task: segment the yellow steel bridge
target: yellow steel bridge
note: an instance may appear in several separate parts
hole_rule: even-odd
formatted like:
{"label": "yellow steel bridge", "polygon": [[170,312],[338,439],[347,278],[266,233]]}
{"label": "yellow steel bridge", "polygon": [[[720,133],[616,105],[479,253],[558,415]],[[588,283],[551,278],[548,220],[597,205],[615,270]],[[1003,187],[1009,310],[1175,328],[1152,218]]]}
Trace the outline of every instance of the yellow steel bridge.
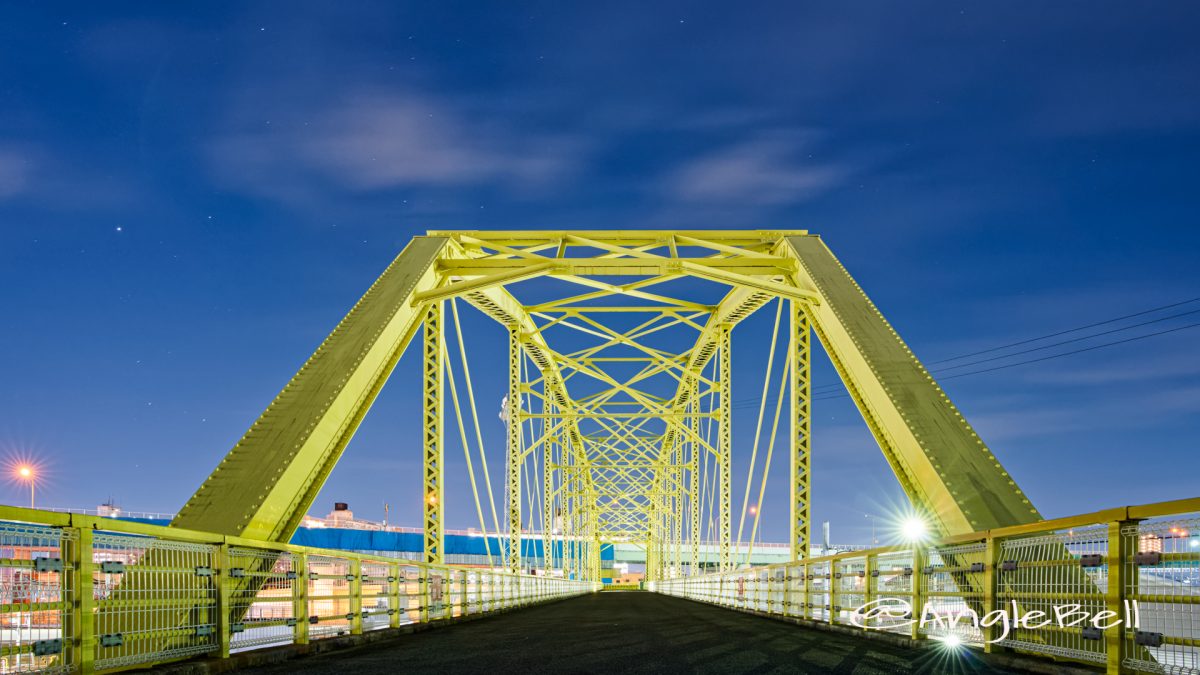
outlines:
{"label": "yellow steel bridge", "polygon": [[[601,544],[626,541],[645,547],[650,590],[770,615],[1027,653],[1122,672],[1200,672],[1200,595],[1195,587],[1200,556],[1190,537],[1200,500],[1119,509],[1047,522],[819,236],[803,231],[435,231],[412,240],[346,315],[194,494],[168,528],[9,507],[0,507],[0,570],[9,576],[1,659],[7,671],[107,672],[203,655],[212,656],[482,614],[599,589]],[[411,345],[421,356],[424,561],[407,561],[291,546],[289,541],[401,357]],[[899,546],[810,558],[811,347],[816,336],[930,536]],[[503,489],[497,514],[460,312],[477,310],[500,324],[508,335]],[[745,432],[752,450],[743,501],[733,503],[732,346],[739,324],[759,310],[773,316],[768,356],[756,426]],[[882,599],[984,616],[999,609],[1045,613],[1064,603],[1121,616],[1133,600],[1142,603],[1142,625],[1030,625],[998,635],[995,625],[920,625],[897,615],[863,617],[856,609]],[[485,530],[505,537],[487,570],[445,564],[446,435],[462,445],[473,493],[468,504]],[[746,516],[752,493],[762,505],[776,446],[786,450],[788,529],[791,562],[747,569],[734,543],[755,540],[761,511]],[[521,531],[540,531],[544,554],[536,571],[521,559]],[[715,565],[700,560],[707,541],[716,547]]]}

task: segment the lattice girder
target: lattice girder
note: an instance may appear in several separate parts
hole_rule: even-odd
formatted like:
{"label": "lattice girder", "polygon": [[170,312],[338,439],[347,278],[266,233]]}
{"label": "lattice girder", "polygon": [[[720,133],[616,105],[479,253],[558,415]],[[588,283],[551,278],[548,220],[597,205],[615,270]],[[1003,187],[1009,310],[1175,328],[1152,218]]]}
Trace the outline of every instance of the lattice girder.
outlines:
{"label": "lattice girder", "polygon": [[[794,364],[790,380],[790,540],[797,555],[808,540],[810,417],[807,333],[811,325],[909,497],[947,534],[1036,521],[1037,511],[820,239],[803,231],[513,231],[507,232],[437,232],[413,240],[327,339],[181,511],[174,525],[277,541],[289,539],[424,317],[441,302],[461,298],[505,326],[510,334],[507,456],[511,467],[540,452],[543,483],[531,491],[556,512],[543,511],[540,528],[558,527],[575,539],[562,547],[563,565],[582,575],[598,570],[599,537],[652,543],[662,569],[682,569],[684,539],[696,547],[703,521],[699,508],[708,488],[699,476],[711,462],[721,477],[714,486],[720,565],[730,566],[731,336],[738,324],[775,297],[793,305],[789,346]],[[512,292],[514,284],[546,276],[574,290],[558,298],[522,304]],[[520,471],[506,474],[508,537],[515,554],[522,522]],[[673,295],[672,283],[688,277],[729,288],[712,304]],[[597,341],[586,349],[563,350],[552,346],[558,330]],[[690,331],[695,341],[666,348],[653,342],[677,330]],[[634,328],[616,328],[609,320],[615,314],[644,314]],[[521,420],[539,419],[537,438],[520,434]],[[426,453],[441,462],[429,435]],[[441,524],[440,494],[438,508],[426,511]],[[443,481],[429,473],[426,490]],[[717,431],[714,440],[701,431],[702,424]],[[716,406],[705,410],[700,400],[715,400]],[[524,411],[522,397],[537,408]]]}

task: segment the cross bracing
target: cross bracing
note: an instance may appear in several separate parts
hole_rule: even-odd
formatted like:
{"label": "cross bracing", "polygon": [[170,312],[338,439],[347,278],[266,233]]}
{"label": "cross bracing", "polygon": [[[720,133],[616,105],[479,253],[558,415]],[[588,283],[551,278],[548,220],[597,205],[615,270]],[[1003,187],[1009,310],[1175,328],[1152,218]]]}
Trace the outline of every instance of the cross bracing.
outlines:
{"label": "cross bracing", "polygon": [[[949,534],[1031,522],[1038,514],[953,404],[820,239],[803,231],[575,231],[435,232],[414,239],[319,348],[182,510],[176,525],[271,540],[289,538],[411,339],[422,341],[426,552],[430,562],[440,562],[443,521],[445,433],[445,388],[449,386],[463,447],[470,441],[457,390],[465,388],[477,435],[478,422],[466,358],[456,372],[446,345],[462,341],[458,305],[468,304],[501,324],[508,335],[504,487],[495,529],[508,532],[507,550],[497,552],[506,567],[522,570],[521,530],[542,530],[544,550],[563,552],[542,563],[582,578],[596,578],[599,542],[624,541],[645,545],[650,576],[668,577],[695,571],[699,542],[717,541],[719,568],[736,567],[732,543],[741,536],[753,467],[735,530],[732,483],[732,344],[741,321],[770,306],[784,356],[765,374],[763,387],[780,391],[773,410],[760,409],[753,452],[763,445],[761,494],[777,436],[788,453],[788,514],[793,558],[805,556],[809,539],[811,422],[810,335],[817,336],[907,495],[942,531]],[[477,491],[474,503],[482,524],[486,516]]]}

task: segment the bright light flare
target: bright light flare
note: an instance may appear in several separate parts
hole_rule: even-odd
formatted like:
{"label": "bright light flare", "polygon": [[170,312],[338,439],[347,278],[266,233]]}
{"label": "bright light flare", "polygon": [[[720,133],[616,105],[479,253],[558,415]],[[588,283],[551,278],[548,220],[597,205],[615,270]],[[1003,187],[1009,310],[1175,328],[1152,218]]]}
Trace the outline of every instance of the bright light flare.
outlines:
{"label": "bright light flare", "polygon": [[925,538],[928,533],[928,527],[924,520],[918,516],[907,516],[901,523],[901,534],[906,541],[913,542],[919,541]]}
{"label": "bright light flare", "polygon": [[962,647],[962,639],[958,634],[950,633],[941,638],[941,641],[946,648],[954,650],[958,649]]}
{"label": "bright light flare", "polygon": [[16,472],[19,477],[23,479],[28,479],[32,478],[36,474],[33,468],[27,465],[23,465],[17,468]]}

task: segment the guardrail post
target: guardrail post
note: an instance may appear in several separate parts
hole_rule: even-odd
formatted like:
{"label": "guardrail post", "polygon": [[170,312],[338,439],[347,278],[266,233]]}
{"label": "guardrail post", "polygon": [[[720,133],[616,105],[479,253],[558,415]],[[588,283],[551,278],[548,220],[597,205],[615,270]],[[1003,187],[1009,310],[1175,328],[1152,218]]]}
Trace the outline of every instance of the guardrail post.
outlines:
{"label": "guardrail post", "polygon": [[230,654],[231,639],[232,591],[232,582],[228,572],[231,567],[232,559],[228,543],[223,543],[218,546],[216,563],[217,605],[217,629],[220,642],[220,658],[228,658]]}
{"label": "guardrail post", "polygon": [[[997,598],[999,594],[998,582],[999,576],[995,571],[999,560],[999,540],[989,533],[985,541],[984,557],[983,590],[983,611],[981,616],[986,616],[997,609]],[[981,626],[985,653],[992,653],[998,651],[1004,651],[1004,648],[992,642],[996,635],[997,626],[993,624],[988,626]]]}
{"label": "guardrail post", "polygon": [[389,585],[391,591],[388,603],[390,612],[389,617],[389,628],[398,628],[400,625],[402,588],[403,586],[400,565],[393,563],[388,565],[388,574],[392,580]]}
{"label": "guardrail post", "polygon": [[783,596],[782,599],[782,613],[786,616],[793,614],[792,605],[793,598],[792,581],[792,573],[794,569],[790,561],[785,567]]}
{"label": "guardrail post", "polygon": [[[462,612],[464,615],[471,614],[473,603],[471,595],[472,585],[472,571],[468,569],[462,571],[463,595],[463,608]],[[478,586],[476,585],[473,587],[478,591]]]}
{"label": "guardrail post", "polygon": [[1124,537],[1121,530],[1127,526],[1135,525],[1137,521],[1116,521],[1108,523],[1107,561],[1107,587],[1105,597],[1105,609],[1112,612],[1123,620],[1105,631],[1106,649],[1106,673],[1114,675],[1124,672],[1123,663],[1127,655],[1127,627],[1124,621],[1127,617],[1124,606],[1127,587],[1131,582],[1136,583],[1136,570],[1131,574],[1126,565],[1136,551],[1130,544],[1137,539]]}
{"label": "guardrail post", "polygon": [[431,594],[430,590],[432,583],[432,575],[431,570],[427,567],[420,567],[418,574],[418,585],[420,597],[419,623],[429,623],[432,619],[432,611]]}
{"label": "guardrail post", "polygon": [[350,577],[349,582],[350,610],[352,615],[350,628],[352,635],[362,635],[363,625],[362,560],[353,557],[350,561]]}
{"label": "guardrail post", "polygon": [[828,562],[827,583],[827,623],[831,625],[836,623],[835,617],[837,612],[836,607],[837,607],[840,583],[838,568],[839,559],[835,559]]}
{"label": "guardrail post", "polygon": [[[863,585],[863,605],[869,605],[874,599],[876,594],[875,581],[873,573],[877,566],[877,555],[869,553],[865,555]],[[869,628],[865,624],[862,630],[866,631]],[[859,609],[855,608],[852,611]]]}
{"label": "guardrail post", "polygon": [[910,627],[910,639],[921,639],[920,624],[924,614],[925,590],[924,568],[927,560],[927,552],[924,546],[920,544],[914,544],[912,555],[912,604],[911,609],[913,622]]}
{"label": "guardrail post", "polygon": [[71,640],[73,647],[71,654],[73,671],[86,675],[93,674],[96,649],[94,608],[95,604],[93,573],[93,532],[91,528],[80,527],[76,529],[77,536],[70,554],[72,569],[70,582],[74,590],[74,594],[70,617],[70,635],[64,634],[64,640]]}
{"label": "guardrail post", "polygon": [[294,643],[301,645],[309,643],[309,609],[308,596],[309,582],[307,556],[304,552],[298,552],[293,555],[293,570],[296,576],[294,580],[296,585],[293,589],[293,614],[295,621]]}
{"label": "guardrail post", "polygon": [[806,562],[803,566],[804,601],[805,600],[802,610],[802,617],[807,620],[812,618],[809,605],[811,604],[811,568]]}

